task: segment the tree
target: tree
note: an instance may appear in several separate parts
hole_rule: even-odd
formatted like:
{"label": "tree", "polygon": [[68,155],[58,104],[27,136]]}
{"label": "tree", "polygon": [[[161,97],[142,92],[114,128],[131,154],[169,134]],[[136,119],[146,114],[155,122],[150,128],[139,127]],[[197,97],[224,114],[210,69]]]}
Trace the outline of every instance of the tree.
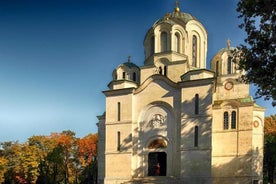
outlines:
{"label": "tree", "polygon": [[[54,183],[56,182],[51,180],[54,180],[56,178],[52,171],[52,170],[51,166],[58,163],[58,160],[53,156],[56,154],[60,154],[58,152],[56,153],[54,150],[57,145],[57,143],[49,136],[33,136],[28,139],[28,143],[30,146],[34,146],[37,148],[39,157],[39,175],[37,181],[37,183],[44,184]],[[55,162],[57,163],[52,163]]]}
{"label": "tree", "polygon": [[9,184],[32,184],[36,183],[43,184],[55,184],[59,183],[68,184],[76,184],[78,183],[83,184],[94,183],[96,182],[97,166],[96,152],[97,146],[97,134],[90,134],[82,138],[76,138],[74,132],[68,130],[61,133],[53,133],[49,136],[33,136],[29,138],[27,142],[23,143],[13,142],[6,142],[0,143],[0,183]]}
{"label": "tree", "polygon": [[97,180],[97,158],[96,160],[97,153],[97,149],[98,135],[96,134],[90,134],[82,138],[77,141],[78,149],[78,159],[80,163],[81,174],[80,175],[80,183],[95,183]]}
{"label": "tree", "polygon": [[273,116],[265,118],[265,122],[264,131],[265,135],[264,152],[264,173],[266,177],[267,175],[267,179],[269,183],[274,183],[274,172],[276,165],[276,115]]}
{"label": "tree", "polygon": [[8,165],[6,164],[8,164],[8,160],[6,159],[2,156],[1,155],[0,153],[0,183],[3,183],[5,179],[4,180],[4,176],[8,169]]}
{"label": "tree", "polygon": [[245,70],[246,72],[244,76],[245,81],[253,83],[257,86],[256,97],[265,97],[265,101],[266,100],[272,99],[272,105],[275,106],[276,104],[276,36],[276,0],[239,0],[237,7],[237,11],[240,13],[238,18],[242,18],[243,22],[239,27],[245,30],[247,34],[247,38],[244,40],[246,45],[241,44],[238,48],[239,52],[239,64],[240,68]]}
{"label": "tree", "polygon": [[76,150],[76,140],[75,133],[69,130],[65,131],[61,132],[63,133],[57,134],[52,134],[53,137],[58,144],[58,146],[61,150],[62,151],[63,165],[63,171],[64,175],[63,176],[64,180],[64,184],[72,183],[73,181],[76,177],[73,172],[74,171],[77,164],[74,163],[77,151]]}

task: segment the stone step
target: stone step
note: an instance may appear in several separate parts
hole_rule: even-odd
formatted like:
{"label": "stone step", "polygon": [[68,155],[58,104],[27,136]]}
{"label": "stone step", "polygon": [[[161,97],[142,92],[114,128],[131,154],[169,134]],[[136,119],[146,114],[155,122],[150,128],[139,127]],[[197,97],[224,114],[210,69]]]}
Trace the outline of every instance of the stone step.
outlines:
{"label": "stone step", "polygon": [[124,184],[175,184],[179,183],[177,179],[172,177],[165,177],[159,176],[161,177],[152,177],[138,178],[134,178],[133,180],[126,182],[122,183]]}

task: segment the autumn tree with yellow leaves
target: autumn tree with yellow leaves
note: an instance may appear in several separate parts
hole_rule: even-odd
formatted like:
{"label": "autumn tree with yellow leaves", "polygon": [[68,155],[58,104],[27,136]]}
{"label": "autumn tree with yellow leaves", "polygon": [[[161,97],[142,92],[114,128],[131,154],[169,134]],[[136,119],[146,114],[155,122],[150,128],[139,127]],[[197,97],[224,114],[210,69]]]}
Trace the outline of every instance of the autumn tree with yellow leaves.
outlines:
{"label": "autumn tree with yellow leaves", "polygon": [[267,117],[265,118],[265,122],[264,131],[265,135],[264,150],[264,179],[268,181],[266,182],[273,183],[274,183],[274,173],[276,165],[276,115],[271,115],[273,116]]}
{"label": "autumn tree with yellow leaves", "polygon": [[27,142],[23,143],[13,142],[4,142],[0,144],[0,183],[9,184],[9,183],[24,184],[33,184],[37,183],[42,184],[51,184],[62,183],[66,184],[83,183],[96,183],[97,168],[96,170],[97,161],[96,157],[97,153],[97,141],[98,139],[97,134],[90,134],[82,138],[77,138],[74,132],[68,130],[60,133],[53,133],[48,136],[33,136],[29,138]]}

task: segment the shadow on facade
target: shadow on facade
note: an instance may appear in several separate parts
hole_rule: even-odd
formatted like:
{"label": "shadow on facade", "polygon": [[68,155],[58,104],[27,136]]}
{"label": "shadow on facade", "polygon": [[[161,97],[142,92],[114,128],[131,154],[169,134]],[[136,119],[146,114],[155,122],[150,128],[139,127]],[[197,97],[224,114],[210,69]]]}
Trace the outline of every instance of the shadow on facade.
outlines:
{"label": "shadow on facade", "polygon": [[[212,169],[212,157],[211,153],[212,141],[212,91],[211,86],[203,97],[199,96],[197,106],[195,97],[190,98],[190,100],[184,100],[181,104],[181,93],[179,92],[178,96],[173,96],[173,94],[169,92],[162,97],[174,97],[173,111],[175,114],[175,126],[174,126],[176,134],[173,134],[173,136],[167,144],[174,144],[173,148],[172,155],[167,154],[167,158],[171,157],[171,167],[173,171],[166,170],[171,175],[161,176],[147,176],[148,164],[139,165],[138,163],[133,163],[132,174],[131,172],[132,179],[126,183],[143,183],[147,182],[156,183],[181,183],[185,182],[190,183],[211,183]],[[133,134],[129,134],[122,142],[120,152],[129,152],[138,159],[138,160],[148,156],[148,152],[145,153],[137,151],[142,147],[138,137],[139,133],[139,129],[137,128],[133,130]],[[149,149],[150,152],[162,152],[161,148]],[[146,121],[141,123],[147,123]]]}
{"label": "shadow on facade", "polygon": [[199,94],[194,94],[191,100],[183,101],[182,106],[181,120],[180,145],[180,154],[181,162],[180,160],[179,179],[179,183],[211,183],[212,157],[212,92],[212,88],[210,87],[203,95]]}
{"label": "shadow on facade", "polygon": [[251,149],[243,154],[229,155],[230,156],[219,157],[213,158],[218,160],[222,163],[218,164],[214,164],[212,168],[212,170],[213,184],[221,184],[219,183],[229,184],[250,183],[257,184],[261,182],[262,180],[262,168],[263,158],[257,155],[261,154],[258,149],[254,150]]}

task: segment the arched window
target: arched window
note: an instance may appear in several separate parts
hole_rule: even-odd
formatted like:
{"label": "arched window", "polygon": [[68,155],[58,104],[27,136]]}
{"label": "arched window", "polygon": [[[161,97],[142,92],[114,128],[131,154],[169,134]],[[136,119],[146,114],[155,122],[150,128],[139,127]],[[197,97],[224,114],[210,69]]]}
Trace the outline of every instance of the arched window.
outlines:
{"label": "arched window", "polygon": [[133,76],[133,81],[136,81],[136,73],[134,71]]}
{"label": "arched window", "polygon": [[231,63],[232,58],[230,57],[228,57],[227,64],[227,74],[231,74],[231,66],[232,68]]}
{"label": "arched window", "polygon": [[197,51],[198,47],[197,42],[197,38],[194,34],[193,36],[192,41],[192,66],[196,67],[197,65]]}
{"label": "arched window", "polygon": [[195,114],[199,114],[199,96],[197,93],[195,96],[194,104],[195,102],[194,106],[195,110]]}
{"label": "arched window", "polygon": [[232,111],[231,116],[231,129],[236,129],[236,111]]}
{"label": "arched window", "polygon": [[117,151],[120,151],[121,149],[121,134],[119,130],[117,133]]}
{"label": "arched window", "polygon": [[159,70],[159,74],[163,75],[162,74],[162,67],[160,65]]}
{"label": "arched window", "polygon": [[119,101],[117,104],[117,121],[120,121],[121,119],[121,104]]}
{"label": "arched window", "polygon": [[198,147],[198,126],[195,126],[194,133],[194,147]]}
{"label": "arched window", "polygon": [[228,118],[229,118],[228,112],[224,112],[224,116],[223,119],[224,117],[223,122],[223,129],[225,129],[225,130],[229,128],[229,122]]}
{"label": "arched window", "polygon": [[167,66],[164,66],[164,76],[167,76]]}
{"label": "arched window", "polygon": [[220,75],[219,74],[219,61],[216,61],[216,76]]}
{"label": "arched window", "polygon": [[161,35],[161,52],[163,52],[167,51],[167,33],[166,32],[162,32]]}
{"label": "arched window", "polygon": [[155,41],[154,36],[152,36],[150,42],[150,55],[153,55],[154,54],[155,46]]}
{"label": "arched window", "polygon": [[179,33],[175,33],[175,51],[180,53],[180,37]]}
{"label": "arched window", "polygon": [[126,77],[126,73],[124,71],[122,74],[122,78],[125,79]]}

